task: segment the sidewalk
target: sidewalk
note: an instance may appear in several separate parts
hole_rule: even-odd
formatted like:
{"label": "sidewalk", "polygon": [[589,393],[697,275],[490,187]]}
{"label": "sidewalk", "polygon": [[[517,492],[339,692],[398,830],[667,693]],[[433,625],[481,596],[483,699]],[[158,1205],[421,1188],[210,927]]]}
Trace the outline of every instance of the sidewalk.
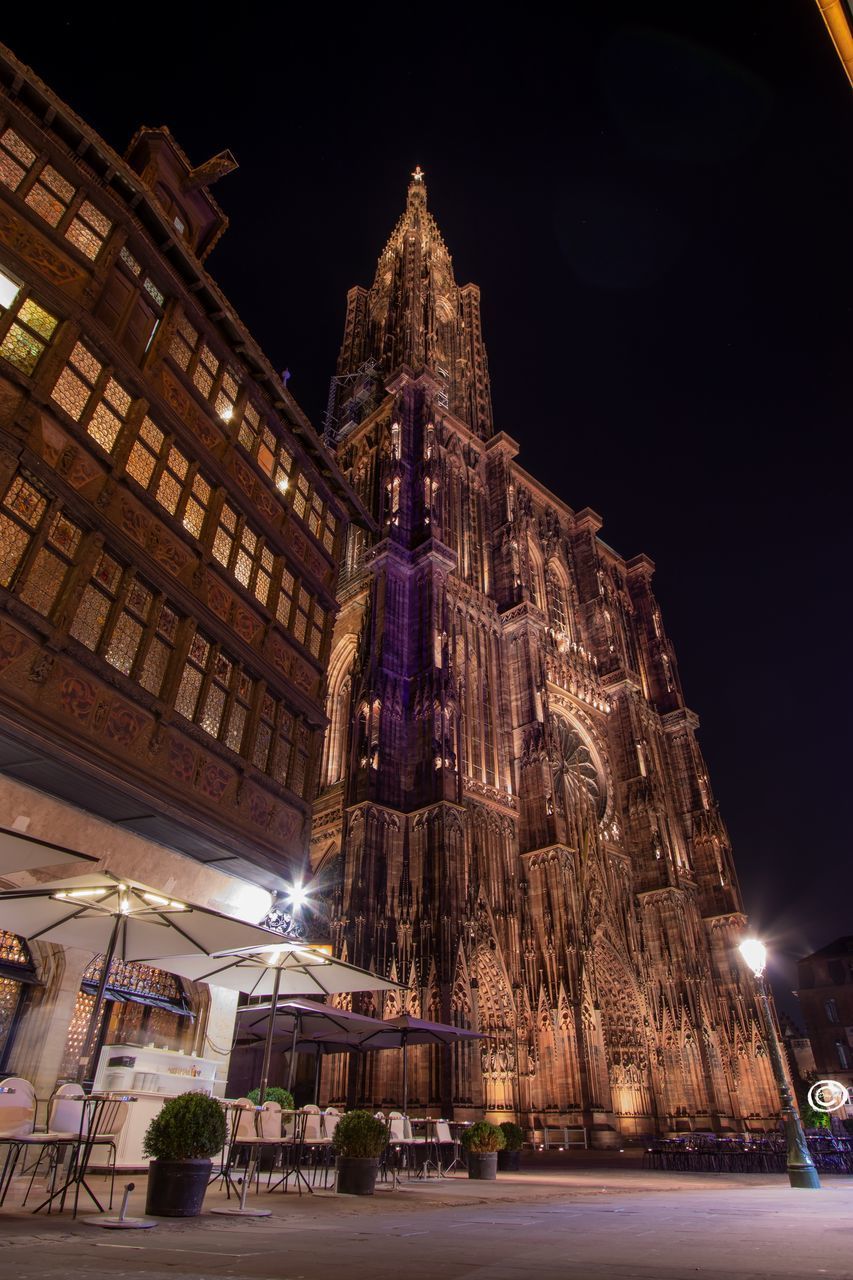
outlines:
{"label": "sidewalk", "polygon": [[[482,1184],[463,1177],[427,1182],[405,1181],[399,1191],[381,1188],[373,1198],[339,1197],[319,1190],[312,1196],[252,1194],[249,1203],[272,1209],[269,1219],[237,1219],[207,1214],[192,1220],[161,1220],[152,1231],[108,1231],[72,1221],[70,1214],[35,1216],[7,1204],[0,1216],[0,1276],[13,1280],[92,1280],[106,1276],[149,1280],[220,1277],[248,1280],[312,1280],[340,1276],[350,1280],[470,1280],[558,1280],[640,1280],[685,1280],[826,1277],[830,1280],[853,1280],[853,1179],[826,1178],[821,1192],[792,1191],[784,1178],[685,1176],[618,1167],[605,1170],[542,1168]],[[144,1177],[137,1177],[130,1213],[144,1212]],[[207,1194],[206,1210],[226,1201],[216,1187]]]}

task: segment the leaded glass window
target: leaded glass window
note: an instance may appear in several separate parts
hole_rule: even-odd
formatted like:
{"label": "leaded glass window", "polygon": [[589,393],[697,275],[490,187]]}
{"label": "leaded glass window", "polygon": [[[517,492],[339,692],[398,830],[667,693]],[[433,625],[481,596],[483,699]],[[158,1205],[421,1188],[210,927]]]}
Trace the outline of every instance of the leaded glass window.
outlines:
{"label": "leaded glass window", "polygon": [[225,568],[229,566],[231,558],[237,524],[237,513],[228,503],[224,503],[221,510],[212,548],[213,555]]}
{"label": "leaded glass window", "polygon": [[10,190],[16,191],[36,160],[36,152],[25,143],[15,131],[8,127],[0,137],[0,179]]}
{"label": "leaded glass window", "polygon": [[176,709],[188,719],[192,719],[207,733],[222,740],[235,751],[239,749],[252,695],[253,681],[242,673],[233,659],[197,631],[190,646],[176,701]]}
{"label": "leaded glass window", "polygon": [[122,576],[122,569],[116,560],[106,552],[101,554],[91,580],[85,588],[70,628],[70,634],[92,651],[96,651],[103,636],[109,615],[117,596]]}
{"label": "leaded glass window", "polygon": [[18,474],[12,480],[3,498],[0,510],[0,585],[8,587],[12,582],[36,531],[44,518],[48,508],[48,500],[45,494],[25,476]]}
{"label": "leaded glass window", "polygon": [[177,694],[175,705],[176,710],[187,719],[194,719],[202,686],[208,667],[213,649],[212,643],[202,633],[197,631],[192,638]]}
{"label": "leaded glass window", "polygon": [[7,1056],[10,1045],[10,1040],[25,989],[24,984],[13,976],[16,968],[21,970],[22,974],[32,974],[34,968],[28,949],[24,940],[9,932],[0,931],[0,961],[4,966],[8,966],[7,974],[0,978],[0,1063]]}
{"label": "leaded glass window", "polygon": [[193,479],[190,492],[183,515],[183,525],[195,538],[201,538],[204,523],[211,495],[211,488],[201,475],[197,474]]}
{"label": "leaded glass window", "polygon": [[147,415],[141,423],[138,435],[131,450],[126,466],[126,472],[144,488],[148,487],[152,477],[164,439],[164,434]]}
{"label": "leaded glass window", "polygon": [[119,255],[120,259],[127,267],[133,276],[139,277],[141,272],[141,266],[126,245],[122,245]]}
{"label": "leaded glass window", "polygon": [[54,334],[59,320],[31,296],[27,296],[23,283],[0,267],[0,349],[0,355],[23,373],[32,374],[45,348]]}
{"label": "leaded glass window", "polygon": [[243,417],[238,433],[238,441],[248,452],[254,452],[257,446],[259,435],[259,416],[258,412],[251,403],[247,402],[244,408]]}
{"label": "leaded glass window", "polygon": [[173,516],[176,512],[181,498],[184,482],[187,475],[189,463],[187,457],[174,446],[170,446],[159,480],[155,496],[158,503],[166,509]]}
{"label": "leaded glass window", "polygon": [[103,364],[83,342],[77,342],[51,393],[51,397],[74,421],[86,424],[87,433],[108,453],[112,452],[131,405],[131,397],[124,387],[104,369]]}
{"label": "leaded glass window", "polygon": [[307,508],[310,490],[310,486],[309,482],[304,474],[300,473],[297,478],[296,483],[296,491],[293,498],[293,511],[300,518],[304,517],[305,512]]}
{"label": "leaded glass window", "polygon": [[241,672],[237,675],[234,690],[234,696],[223,732],[221,736],[226,745],[235,752],[240,753],[246,724],[250,711],[254,688],[254,682],[249,676]]}
{"label": "leaded glass window", "polygon": [[273,739],[276,711],[276,703],[270,694],[264,694],[256,732],[252,756],[252,763],[263,772],[267,772],[270,758],[270,750]]}
{"label": "leaded glass window", "polygon": [[234,414],[235,404],[239,388],[239,384],[232,371],[226,369],[222,376],[220,387],[215,400],[214,409],[223,421],[230,422]]}
{"label": "leaded glass window", "polygon": [[82,529],[59,511],[53,517],[45,544],[37,553],[26,575],[20,594],[22,600],[42,615],[48,616],[67,577],[82,538]]}
{"label": "leaded glass window", "polygon": [[243,448],[254,457],[261,469],[273,482],[281,493],[287,492],[290,486],[294,463],[293,453],[280,441],[269,427],[261,424],[259,412],[251,403],[247,403],[243,411],[243,416],[238,433],[238,441]]}
{"label": "leaded glass window", "polygon": [[192,358],[199,337],[198,332],[184,315],[180,315],[177,322],[177,326],[170,345],[170,354],[180,368],[186,371]]}
{"label": "leaded glass window", "polygon": [[157,617],[154,632],[144,659],[139,677],[140,685],[153,695],[159,697],[174,650],[179,622],[178,616],[165,602],[161,607]]}
{"label": "leaded glass window", "polygon": [[163,432],[147,415],[140,426],[138,435],[129,454],[126,470],[138,484],[152,492],[158,503],[171,514],[181,519],[184,528],[196,538],[200,538],[212,492],[210,485],[201,474],[191,475],[190,461],[186,455],[166,438]]}
{"label": "leaded glass window", "polygon": [[87,200],[83,200],[72,219],[66,231],[65,235],[84,255],[92,260],[96,259],[112,227],[113,223]]}
{"label": "leaded glass window", "polygon": [[154,598],[153,592],[137,578],[130,585],[124,605],[113,626],[109,642],[104,651],[104,657],[108,662],[126,675],[130,675],[150,617]]}
{"label": "leaded glass window", "polygon": [[213,387],[213,383],[219,368],[219,361],[207,344],[203,343],[199,354],[199,358],[193,376],[193,381],[204,397],[209,398]]}
{"label": "leaded glass window", "polygon": [[52,227],[56,227],[68,209],[76,189],[59,174],[50,164],[46,164],[40,172],[39,176],[26,195],[25,202]]}

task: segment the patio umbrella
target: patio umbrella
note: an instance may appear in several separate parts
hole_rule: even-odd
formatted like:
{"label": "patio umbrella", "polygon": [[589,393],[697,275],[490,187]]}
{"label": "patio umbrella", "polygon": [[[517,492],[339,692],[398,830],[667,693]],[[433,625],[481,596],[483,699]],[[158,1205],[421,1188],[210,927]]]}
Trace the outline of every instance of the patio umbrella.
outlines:
{"label": "patio umbrella", "polygon": [[[198,955],[189,956],[173,955],[164,965],[170,972],[186,978],[239,990],[247,995],[269,995],[271,1007],[277,1007],[280,994],[295,995],[314,994],[329,995],[349,992],[398,989],[399,984],[384,979],[368,971],[334,958],[316,947],[284,939],[261,947],[222,949],[207,960]],[[275,1020],[270,1019],[265,1041],[265,1049],[259,1090],[261,1103],[266,1094]]]}
{"label": "patio umbrella", "polygon": [[[378,1027],[363,1033],[355,1032],[347,1037],[347,1041],[364,1050],[377,1049],[402,1048],[403,1078],[403,1096],[402,1111],[406,1115],[408,1100],[408,1071],[407,1054],[409,1045],[429,1044],[446,1046],[459,1041],[487,1038],[484,1034],[451,1025],[428,1021],[404,1014],[397,1017],[381,1021]],[[329,1038],[326,1044],[327,1051],[332,1051],[331,1046],[345,1037],[334,1036]]]}
{"label": "patio umbrella", "polygon": [[15,832],[0,828],[0,877],[16,872],[76,863],[81,865],[94,863],[98,859]]}
{"label": "patio umbrella", "polygon": [[[365,1034],[384,1025],[380,1020],[306,999],[289,999],[274,1006],[267,1002],[241,1006],[237,1012],[237,1039],[244,1042],[285,1039],[289,1041],[290,1058],[288,1074],[288,1090],[292,1091],[296,1052],[315,1053],[319,1060],[324,1052],[328,1037]],[[358,1047],[355,1043],[344,1043],[333,1041],[336,1053]]]}
{"label": "patio umbrella", "polygon": [[174,900],[136,881],[119,881],[107,872],[55,881],[32,888],[0,893],[0,926],[31,941],[48,941],[104,955],[104,961],[80,1061],[80,1077],[84,1075],[91,1053],[113,959],[143,962],[169,968],[163,962],[172,952],[193,952],[209,966],[209,953],[225,945],[234,947],[275,943],[277,936],[267,930],[200,907]]}

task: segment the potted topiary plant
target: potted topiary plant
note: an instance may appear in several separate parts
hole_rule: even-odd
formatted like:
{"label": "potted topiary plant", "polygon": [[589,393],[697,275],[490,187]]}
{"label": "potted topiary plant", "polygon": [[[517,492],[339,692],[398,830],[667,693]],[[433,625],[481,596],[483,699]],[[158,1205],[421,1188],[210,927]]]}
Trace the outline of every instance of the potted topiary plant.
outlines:
{"label": "potted topiary plant", "polygon": [[[269,1086],[265,1092],[265,1102],[276,1102],[281,1106],[282,1110],[294,1110],[294,1099],[292,1094],[286,1089],[275,1086]],[[246,1095],[248,1099],[257,1105],[260,1100],[260,1092],[259,1088],[254,1088]]]}
{"label": "potted topiary plant", "polygon": [[337,1191],[344,1194],[373,1195],[380,1157],[386,1146],[388,1138],[386,1124],[365,1110],[353,1110],[340,1117],[334,1132],[333,1143],[337,1156]]}
{"label": "potted topiary plant", "polygon": [[155,1216],[180,1217],[196,1216],[200,1213],[211,1170],[211,1157],[224,1146],[226,1134],[224,1112],[217,1100],[202,1093],[188,1092],[166,1101],[147,1129],[143,1145],[144,1154],[153,1158],[150,1163],[145,1213]]}
{"label": "potted topiary plant", "polygon": [[505,1138],[501,1128],[484,1120],[475,1123],[462,1132],[461,1142],[466,1151],[468,1172],[469,1178],[481,1180],[495,1180],[497,1170],[497,1153],[505,1147]]}
{"label": "potted topiary plant", "polygon": [[498,1151],[497,1167],[499,1171],[519,1171],[520,1167],[521,1150],[523,1143],[523,1131],[518,1125],[512,1122],[506,1121],[500,1124],[499,1128],[504,1133],[505,1145],[503,1149]]}

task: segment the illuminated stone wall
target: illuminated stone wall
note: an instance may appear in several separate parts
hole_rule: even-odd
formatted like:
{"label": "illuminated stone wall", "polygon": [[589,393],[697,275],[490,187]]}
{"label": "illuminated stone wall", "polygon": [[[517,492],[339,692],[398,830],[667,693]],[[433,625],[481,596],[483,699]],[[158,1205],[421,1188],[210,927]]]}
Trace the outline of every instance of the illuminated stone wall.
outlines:
{"label": "illuminated stone wall", "polygon": [[[531,1129],[584,1122],[598,1143],[618,1142],[619,1134],[763,1124],[775,1110],[768,1066],[748,983],[733,951],[745,925],[726,829],[719,814],[652,585],[653,565],[644,555],[626,561],[598,537],[602,519],[590,510],[574,511],[517,463],[518,444],[494,427],[476,287],[457,287],[449,254],[427,205],[423,175],[416,174],[371,288],[351,290],[329,430],[341,465],[381,527],[375,540],[353,531],[343,566],[326,704],[330,718],[312,839],[314,866],[330,903],[334,941],[346,957],[399,979],[405,991],[373,1002],[376,1013],[409,1011],[485,1031],[490,1039],[445,1058],[435,1049],[412,1051],[410,1101],[461,1115],[518,1113]],[[378,1105],[401,1101],[399,1054],[385,1053],[327,1074],[327,1091]]]}

